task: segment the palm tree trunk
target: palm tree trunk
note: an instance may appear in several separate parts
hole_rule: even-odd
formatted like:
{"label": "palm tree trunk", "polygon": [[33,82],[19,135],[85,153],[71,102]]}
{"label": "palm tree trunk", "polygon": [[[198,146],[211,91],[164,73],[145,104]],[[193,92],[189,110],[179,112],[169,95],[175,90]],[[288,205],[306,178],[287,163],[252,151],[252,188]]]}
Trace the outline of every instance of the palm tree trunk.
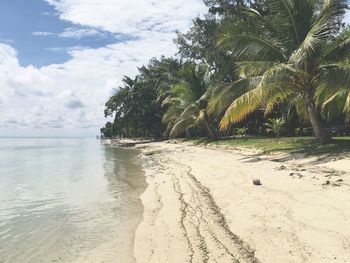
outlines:
{"label": "palm tree trunk", "polygon": [[186,137],[187,139],[191,137],[191,135],[189,129],[186,129]]}
{"label": "palm tree trunk", "polygon": [[210,123],[209,117],[206,111],[204,113],[205,117],[204,118],[204,124],[209,134],[211,139],[214,140],[218,139],[217,138],[217,135],[213,129]]}
{"label": "palm tree trunk", "polygon": [[310,90],[306,90],[305,94],[305,98],[307,106],[307,109],[310,121],[312,125],[315,137],[322,143],[325,144],[330,142],[331,138],[323,128],[320,122],[313,100]]}

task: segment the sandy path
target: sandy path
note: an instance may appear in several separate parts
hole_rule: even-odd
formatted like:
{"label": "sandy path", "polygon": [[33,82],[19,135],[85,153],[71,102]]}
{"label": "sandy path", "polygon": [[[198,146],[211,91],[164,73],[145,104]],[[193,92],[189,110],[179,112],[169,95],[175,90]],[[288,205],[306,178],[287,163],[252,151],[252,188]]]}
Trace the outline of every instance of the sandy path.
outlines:
{"label": "sandy path", "polygon": [[[189,146],[163,143],[153,143],[147,145],[144,151],[152,154],[144,157],[146,174],[149,186],[142,197],[145,208],[143,221],[136,230],[135,247],[135,256],[138,262],[350,262],[350,177],[344,160],[339,161],[340,165],[335,162],[324,164],[309,162],[307,160],[279,163],[240,154]],[[260,178],[263,186],[253,186],[252,178]],[[346,170],[340,173],[338,169]]]}

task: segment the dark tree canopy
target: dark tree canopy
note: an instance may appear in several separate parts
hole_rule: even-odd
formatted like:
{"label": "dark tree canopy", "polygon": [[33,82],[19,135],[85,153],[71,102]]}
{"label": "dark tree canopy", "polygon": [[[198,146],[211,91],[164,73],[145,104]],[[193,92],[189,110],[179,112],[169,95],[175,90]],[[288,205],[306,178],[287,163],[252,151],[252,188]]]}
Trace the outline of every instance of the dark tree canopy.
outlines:
{"label": "dark tree canopy", "polygon": [[165,126],[162,122],[163,110],[161,103],[157,100],[159,89],[163,88],[163,85],[172,71],[176,71],[179,67],[180,61],[170,58],[166,58],[162,57],[160,60],[152,59],[147,66],[143,66],[139,68],[139,74],[134,78],[125,76],[123,80],[123,86],[119,87],[113,96],[106,102],[105,109],[105,117],[110,117],[114,118],[112,132],[112,136],[129,137],[160,137],[165,130]]}

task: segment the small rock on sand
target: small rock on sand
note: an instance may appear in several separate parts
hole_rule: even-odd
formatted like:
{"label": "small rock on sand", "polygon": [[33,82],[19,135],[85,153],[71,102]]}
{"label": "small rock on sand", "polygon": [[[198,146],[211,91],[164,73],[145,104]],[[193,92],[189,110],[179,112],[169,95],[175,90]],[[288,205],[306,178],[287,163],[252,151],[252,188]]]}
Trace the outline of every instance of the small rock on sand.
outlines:
{"label": "small rock on sand", "polygon": [[335,181],[337,182],[343,182],[343,179],[339,179],[337,180]]}
{"label": "small rock on sand", "polygon": [[259,180],[261,179],[254,179],[253,182],[254,185],[262,185],[261,181]]}
{"label": "small rock on sand", "polygon": [[330,185],[332,183],[328,180],[322,185]]}
{"label": "small rock on sand", "polygon": [[286,166],[284,165],[282,165],[275,170],[285,170],[286,168]]}

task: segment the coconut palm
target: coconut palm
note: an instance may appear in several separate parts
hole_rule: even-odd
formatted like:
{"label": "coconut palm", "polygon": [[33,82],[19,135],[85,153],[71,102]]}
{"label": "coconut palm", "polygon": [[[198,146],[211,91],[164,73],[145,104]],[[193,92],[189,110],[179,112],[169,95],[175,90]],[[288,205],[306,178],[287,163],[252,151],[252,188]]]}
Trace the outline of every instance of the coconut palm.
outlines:
{"label": "coconut palm", "polygon": [[283,129],[283,127],[285,124],[286,123],[284,119],[282,118],[276,118],[274,119],[269,119],[269,123],[265,123],[265,126],[267,126],[266,130],[269,134],[270,132],[274,133],[277,137],[280,137],[280,134]]}
{"label": "coconut palm", "polygon": [[[298,106],[300,111],[306,111],[316,137],[323,143],[327,143],[331,139],[323,128],[321,122],[315,99],[315,93],[322,89],[329,91],[350,87],[350,66],[347,60],[350,50],[350,39],[347,32],[339,33],[341,28],[341,21],[347,6],[345,0],[266,0],[266,11],[264,15],[253,9],[244,10],[245,17],[244,23],[239,19],[223,22],[223,32],[219,44],[228,45],[237,61],[237,74],[239,79],[218,89],[211,101],[209,107],[210,113],[219,112],[226,108],[226,111],[220,123],[221,129],[225,129],[232,124],[240,121],[250,113],[259,108],[264,108],[266,114],[272,111],[277,104],[283,102],[293,103]],[[350,112],[350,96],[345,109]]]}
{"label": "coconut palm", "polygon": [[[195,64],[189,63],[190,64],[185,64],[175,77],[176,84],[171,87],[171,89],[165,92],[167,96],[162,103],[167,109],[163,117],[163,121],[168,124],[168,129],[170,132],[170,137],[175,137],[180,135],[187,131],[191,128],[197,126],[204,126],[211,138],[214,139],[217,137],[207,113],[207,106],[209,90],[207,83],[207,66],[201,65],[196,66]],[[159,97],[164,98],[164,93],[160,93]]]}
{"label": "coconut palm", "polygon": [[[350,116],[350,85],[338,85],[330,89],[326,85],[317,90],[316,94],[317,102],[321,107],[321,112],[325,119],[331,121],[335,119],[340,116],[344,116],[346,121],[349,122]],[[347,28],[338,36],[337,41],[339,43],[333,43],[340,46],[339,51],[337,55],[343,59],[343,64],[346,65],[349,63],[348,58],[342,56],[347,54],[350,47],[349,43],[350,41],[350,28]],[[336,78],[338,76],[333,76]]]}
{"label": "coconut palm", "polygon": [[240,128],[235,128],[234,133],[236,135],[239,137],[243,137],[246,136],[248,129],[247,127],[238,127]]}

